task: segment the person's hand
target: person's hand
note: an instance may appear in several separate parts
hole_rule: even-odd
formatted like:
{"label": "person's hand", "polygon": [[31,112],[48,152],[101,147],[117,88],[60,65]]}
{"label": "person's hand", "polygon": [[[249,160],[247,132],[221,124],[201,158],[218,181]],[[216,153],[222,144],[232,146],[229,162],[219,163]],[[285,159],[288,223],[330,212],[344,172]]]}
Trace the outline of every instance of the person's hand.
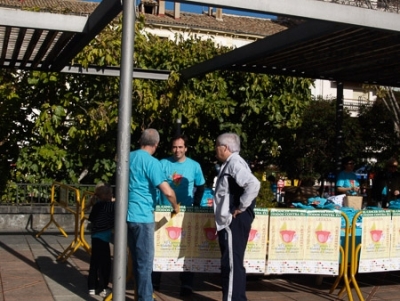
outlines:
{"label": "person's hand", "polygon": [[236,218],[237,215],[242,213],[240,210],[236,209],[232,215],[233,215],[233,218]]}
{"label": "person's hand", "polygon": [[178,203],[174,208],[172,212],[171,213],[171,218],[175,217],[180,211],[180,204]]}
{"label": "person's hand", "polygon": [[399,190],[395,190],[393,193],[395,196],[400,195],[400,191]]}

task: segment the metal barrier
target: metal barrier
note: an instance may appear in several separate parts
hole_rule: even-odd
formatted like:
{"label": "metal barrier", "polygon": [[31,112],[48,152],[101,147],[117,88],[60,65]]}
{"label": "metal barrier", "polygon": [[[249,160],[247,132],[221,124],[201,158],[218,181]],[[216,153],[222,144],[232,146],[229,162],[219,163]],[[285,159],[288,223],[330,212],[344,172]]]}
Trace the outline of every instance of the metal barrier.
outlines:
{"label": "metal barrier", "polygon": [[350,283],[348,275],[349,263],[349,250],[350,252],[349,243],[349,234],[351,233],[351,229],[348,217],[345,213],[341,212],[342,216],[345,221],[344,236],[344,247],[340,246],[340,251],[341,261],[339,273],[329,292],[331,295],[337,287],[343,278],[344,284],[342,289],[338,293],[338,297],[341,297],[345,290],[346,290],[349,297],[349,301],[352,301],[353,299],[351,291]]}
{"label": "metal barrier", "polygon": [[[399,270],[398,265],[391,265],[389,260],[399,260],[398,254],[392,254],[393,235],[399,232],[397,221],[395,224],[394,220],[399,214],[399,210],[361,210],[354,215],[351,230],[351,245],[350,252],[351,256],[350,271],[350,283],[354,288],[360,301],[364,301],[363,297],[356,278],[356,273],[365,273],[395,270]],[[381,237],[382,239],[382,245],[386,251],[389,250],[389,256],[382,255],[381,257],[374,256],[373,262],[386,261],[386,267],[381,267],[376,270],[372,268],[369,270],[361,268],[360,272],[360,266],[365,266],[371,259],[363,258],[362,252],[364,251],[368,252],[368,240],[372,240],[372,244],[381,245]],[[368,226],[367,219],[372,217],[377,217],[382,224],[386,224],[387,228],[381,225],[380,226],[380,230],[367,230]],[[357,233],[356,220],[362,215],[363,219],[361,232]],[[386,253],[383,250],[379,255]],[[369,232],[364,235],[364,231]],[[382,238],[386,236],[386,241]],[[373,232],[377,232],[374,235]],[[378,263],[377,266],[381,266]]]}
{"label": "metal barrier", "polygon": [[[10,183],[3,192],[1,196],[1,200],[0,205],[25,206],[40,206],[49,205],[51,202],[51,190],[53,183],[46,184],[42,183],[41,184],[21,183]],[[82,192],[89,191],[93,191],[96,185],[78,185],[64,184],[69,186],[76,187]],[[74,200],[72,197],[69,201],[73,204]]]}
{"label": "metal barrier", "polygon": [[[67,233],[64,230],[57,222],[54,217],[55,211],[55,206],[59,206],[71,213],[75,215],[75,232],[79,231],[77,227],[79,220],[78,213],[80,209],[80,191],[77,189],[67,185],[58,182],[54,182],[51,188],[50,214],[50,220],[36,236],[36,237],[40,237],[41,234],[48,228],[50,224],[54,223],[60,231],[65,237],[68,237]],[[74,201],[75,209],[71,209],[69,199],[71,191],[74,196]],[[56,194],[56,189],[58,189],[58,194]]]}
{"label": "metal barrier", "polygon": [[[55,206],[59,206],[63,208],[74,215],[75,224],[74,227],[74,239],[64,251],[64,252],[57,257],[57,260],[65,261],[70,256],[79,248],[83,247],[90,255],[91,249],[84,236],[84,227],[86,218],[85,215],[85,206],[86,198],[94,193],[88,192],[84,192],[81,200],[81,193],[79,189],[58,182],[54,182],[51,188],[50,216],[50,220],[36,236],[39,237],[48,228],[50,224],[54,223],[63,235],[66,237],[68,236],[64,230],[57,222],[54,217],[55,210]],[[71,195],[74,200],[74,204],[71,209],[70,201]],[[56,190],[58,190],[58,194],[56,194]]]}

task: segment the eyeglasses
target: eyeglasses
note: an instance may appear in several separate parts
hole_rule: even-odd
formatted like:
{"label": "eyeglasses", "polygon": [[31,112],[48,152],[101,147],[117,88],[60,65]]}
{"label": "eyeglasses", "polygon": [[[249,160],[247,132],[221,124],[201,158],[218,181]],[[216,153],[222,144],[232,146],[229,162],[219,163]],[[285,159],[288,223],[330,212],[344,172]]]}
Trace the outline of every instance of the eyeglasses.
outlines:
{"label": "eyeglasses", "polygon": [[348,162],[348,163],[345,164],[347,165],[354,165],[356,163],[352,162]]}

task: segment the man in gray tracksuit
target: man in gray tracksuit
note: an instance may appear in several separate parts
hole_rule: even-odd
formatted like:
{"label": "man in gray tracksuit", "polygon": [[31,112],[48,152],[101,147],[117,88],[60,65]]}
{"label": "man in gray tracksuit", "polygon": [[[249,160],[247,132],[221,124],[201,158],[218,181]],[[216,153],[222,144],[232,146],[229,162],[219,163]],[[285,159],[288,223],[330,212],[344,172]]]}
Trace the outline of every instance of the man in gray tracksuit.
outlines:
{"label": "man in gray tracksuit", "polygon": [[222,162],[216,185],[214,199],[214,211],[219,243],[221,252],[221,275],[222,281],[223,301],[242,301],[247,300],[246,295],[246,272],[243,265],[244,255],[252,223],[254,219],[254,214],[255,198],[257,197],[260,187],[260,183],[257,178],[253,175],[248,165],[243,158],[239,155],[240,149],[240,138],[235,133],[226,133],[221,135],[217,138],[215,147],[217,159]]}

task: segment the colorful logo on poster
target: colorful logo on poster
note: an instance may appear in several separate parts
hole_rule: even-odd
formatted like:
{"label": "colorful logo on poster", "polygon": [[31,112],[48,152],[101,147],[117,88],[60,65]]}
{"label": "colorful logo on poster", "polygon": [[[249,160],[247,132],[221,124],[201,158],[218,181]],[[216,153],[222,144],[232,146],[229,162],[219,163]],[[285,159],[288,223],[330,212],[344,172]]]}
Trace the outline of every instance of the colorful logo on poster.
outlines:
{"label": "colorful logo on poster", "polygon": [[281,230],[280,232],[282,241],[285,243],[291,243],[293,241],[296,231],[292,230]]}
{"label": "colorful logo on poster", "polygon": [[330,240],[331,240],[331,232],[329,231],[323,230],[323,228],[322,223],[319,223],[319,224],[315,231],[316,237],[321,251],[324,252],[326,249]]}
{"label": "colorful logo on poster", "polygon": [[374,243],[379,243],[381,241],[383,232],[384,231],[376,229],[376,227],[375,223],[374,223],[370,231],[371,238]]}
{"label": "colorful logo on poster", "polygon": [[217,233],[216,228],[204,228],[204,232],[207,239],[207,240],[212,241],[214,241],[215,240],[217,236],[216,231]]}
{"label": "colorful logo on poster", "polygon": [[204,231],[205,236],[208,241],[215,241],[217,237],[217,232],[216,228],[214,224],[212,224],[210,220],[207,220],[206,224],[205,224],[203,229]]}
{"label": "colorful logo on poster", "polygon": [[178,240],[181,236],[182,232],[182,228],[181,227],[169,226],[165,228],[167,232],[168,236],[171,240]]}
{"label": "colorful logo on poster", "polygon": [[255,229],[251,229],[249,235],[248,242],[251,242],[255,240],[257,235],[257,230]]}
{"label": "colorful logo on poster", "polygon": [[323,230],[323,227],[321,223],[319,223],[318,227],[317,227],[315,232],[317,240],[320,244],[323,244],[327,242],[330,237],[330,231]]}
{"label": "colorful logo on poster", "polygon": [[290,252],[290,251],[292,247],[292,242],[294,242],[296,237],[296,231],[287,229],[287,226],[285,222],[280,229],[281,240],[283,241],[286,249],[286,252]]}
{"label": "colorful logo on poster", "polygon": [[317,238],[318,242],[322,244],[327,242],[329,238],[330,234],[330,231],[318,230],[316,231],[315,231]]}

